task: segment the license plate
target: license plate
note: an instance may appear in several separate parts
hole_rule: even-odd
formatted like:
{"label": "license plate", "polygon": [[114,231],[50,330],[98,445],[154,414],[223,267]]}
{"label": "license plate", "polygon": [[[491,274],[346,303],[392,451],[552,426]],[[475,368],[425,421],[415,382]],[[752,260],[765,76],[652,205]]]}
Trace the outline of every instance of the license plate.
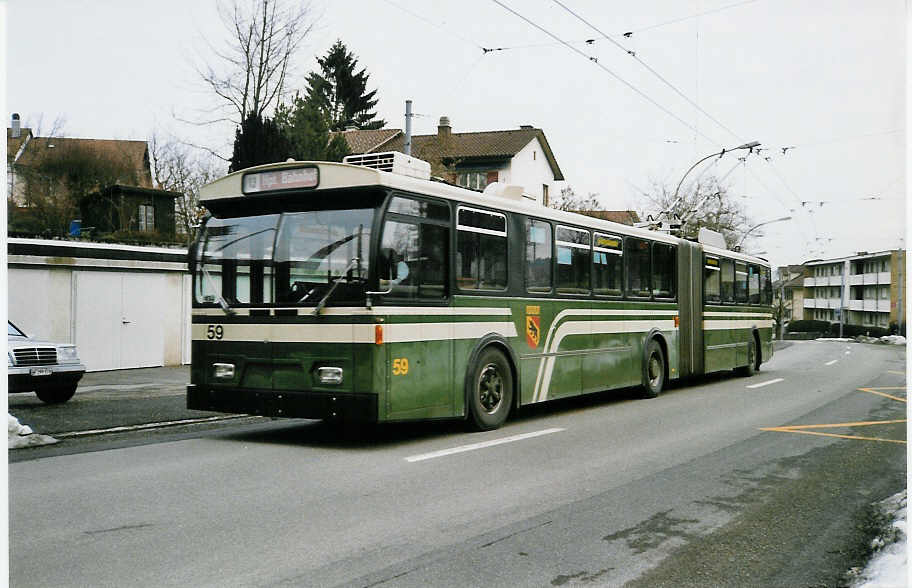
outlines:
{"label": "license plate", "polygon": [[52,374],[51,368],[43,367],[35,367],[31,368],[29,372],[31,376],[47,376]]}

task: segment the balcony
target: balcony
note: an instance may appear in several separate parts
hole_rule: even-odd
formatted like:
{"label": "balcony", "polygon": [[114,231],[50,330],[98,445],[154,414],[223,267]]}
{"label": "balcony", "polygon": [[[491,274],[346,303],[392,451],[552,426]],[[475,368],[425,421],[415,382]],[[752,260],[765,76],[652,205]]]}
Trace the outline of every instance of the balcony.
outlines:
{"label": "balcony", "polygon": [[851,300],[849,307],[850,311],[869,312],[890,312],[891,308],[890,299],[870,300]]}
{"label": "balcony", "polygon": [[805,298],[803,301],[804,308],[833,309],[839,309],[842,301],[838,298]]}
{"label": "balcony", "polygon": [[[878,273],[871,273],[850,275],[848,278],[849,285],[874,285],[878,284],[885,285],[891,283],[891,272],[880,272]],[[810,284],[804,284],[807,286]]]}

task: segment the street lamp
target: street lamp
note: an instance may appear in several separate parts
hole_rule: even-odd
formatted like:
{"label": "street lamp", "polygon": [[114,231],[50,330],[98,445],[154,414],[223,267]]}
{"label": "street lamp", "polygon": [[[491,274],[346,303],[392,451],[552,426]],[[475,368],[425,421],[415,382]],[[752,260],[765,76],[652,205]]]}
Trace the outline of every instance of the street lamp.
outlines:
{"label": "street lamp", "polygon": [[754,230],[758,228],[769,224],[791,220],[792,216],[787,216],[775,219],[763,222],[749,228],[744,234],[738,244],[735,248],[736,251],[740,251],[740,247],[748,235]]}

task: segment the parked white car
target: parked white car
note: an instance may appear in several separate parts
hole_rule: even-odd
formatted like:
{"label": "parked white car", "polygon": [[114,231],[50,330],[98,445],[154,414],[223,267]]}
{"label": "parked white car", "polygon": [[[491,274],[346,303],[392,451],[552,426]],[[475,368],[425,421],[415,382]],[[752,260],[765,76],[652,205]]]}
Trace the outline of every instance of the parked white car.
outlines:
{"label": "parked white car", "polygon": [[40,341],[29,338],[25,333],[8,321],[8,383],[9,393],[35,391],[39,399],[46,403],[53,404],[64,403],[74,396],[79,381],[87,369],[80,362],[75,345]]}

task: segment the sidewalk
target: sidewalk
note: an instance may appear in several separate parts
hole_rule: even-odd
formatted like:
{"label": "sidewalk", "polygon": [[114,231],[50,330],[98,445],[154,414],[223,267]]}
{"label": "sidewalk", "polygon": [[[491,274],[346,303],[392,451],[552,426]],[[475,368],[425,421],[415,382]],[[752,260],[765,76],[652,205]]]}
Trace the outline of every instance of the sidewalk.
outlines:
{"label": "sidewalk", "polygon": [[87,372],[79,382],[78,392],[108,388],[113,389],[123,389],[145,387],[153,385],[171,387],[175,386],[184,387],[190,382],[190,365],[183,366],[140,368],[92,372]]}

